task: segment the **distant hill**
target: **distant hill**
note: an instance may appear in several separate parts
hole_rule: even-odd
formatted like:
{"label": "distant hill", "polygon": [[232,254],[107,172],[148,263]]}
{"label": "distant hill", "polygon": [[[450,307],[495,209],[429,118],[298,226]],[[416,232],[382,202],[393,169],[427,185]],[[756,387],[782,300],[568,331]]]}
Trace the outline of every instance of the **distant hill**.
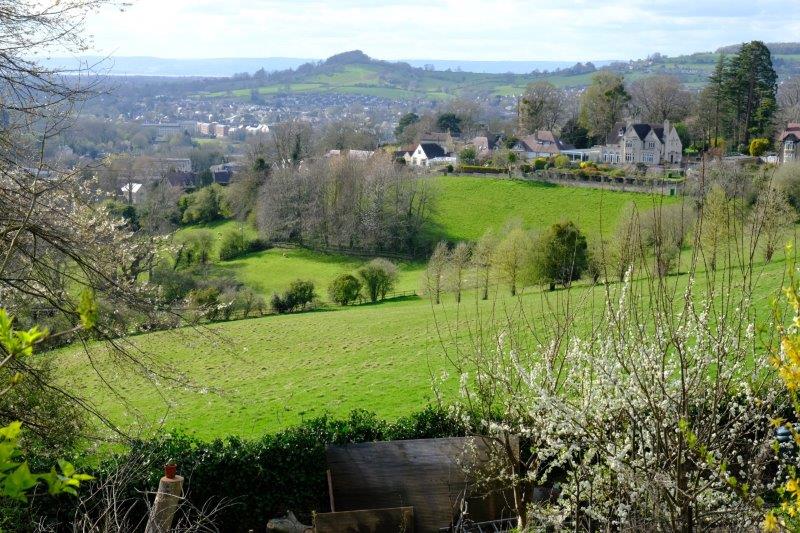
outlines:
{"label": "distant hill", "polygon": [[[303,64],[322,61],[315,58],[270,57],[262,58],[218,58],[188,59],[124,56],[109,58],[98,56],[83,56],[79,57],[57,57],[40,60],[44,65],[53,68],[75,69],[91,66],[97,71],[118,76],[144,76],[227,77],[244,72],[252,73],[261,69],[270,72],[296,68]],[[431,68],[438,71],[451,70],[480,73],[509,73],[522,74],[537,71],[550,71],[571,67],[574,63],[562,61],[488,61],[409,59],[401,61],[417,68]],[[603,66],[612,62],[611,61],[594,61],[597,66]]]}
{"label": "distant hill", "polygon": [[[268,75],[207,85],[202,95],[216,97],[251,98],[254,92],[264,97],[286,94],[322,94],[326,93],[357,94],[397,99],[445,100],[454,96],[477,97],[498,97],[520,95],[532,81],[546,80],[560,87],[579,89],[589,84],[595,71],[600,68],[618,72],[630,80],[657,74],[674,75],[690,88],[699,88],[705,84],[718,58],[717,52],[704,52],[674,57],[668,57],[657,54],[641,60],[610,62],[600,65],[589,62],[543,72],[535,71],[524,73],[482,73],[454,70],[436,70],[435,65],[421,68],[408,63],[376,60],[357,50],[334,55],[322,62],[310,62],[291,69],[274,72]],[[774,61],[779,75],[783,78],[800,73],[800,56],[789,54],[775,54]],[[784,43],[780,51],[791,50],[791,43]]]}
{"label": "distant hill", "polygon": [[[531,82],[543,80],[568,89],[580,89],[589,84],[596,69],[606,69],[623,74],[628,81],[656,74],[674,75],[690,88],[698,89],[705,84],[721,53],[732,54],[738,50],[737,44],[720,48],[714,52],[703,52],[673,57],[656,54],[641,60],[588,62],[571,65],[563,62],[502,62],[413,60],[408,62],[377,60],[358,50],[336,54],[323,61],[294,58],[245,58],[185,60],[144,57],[122,57],[111,60],[99,58],[81,58],[82,64],[97,65],[96,70],[114,75],[188,77],[202,78],[180,84],[182,88],[173,86],[173,90],[210,97],[241,98],[268,97],[291,94],[354,94],[391,99],[437,101],[457,96],[489,98],[520,95]],[[800,43],[774,43],[769,45],[773,53],[773,62],[781,80],[800,74]],[[74,68],[78,63],[77,59],[54,58],[45,62],[51,66]]]}

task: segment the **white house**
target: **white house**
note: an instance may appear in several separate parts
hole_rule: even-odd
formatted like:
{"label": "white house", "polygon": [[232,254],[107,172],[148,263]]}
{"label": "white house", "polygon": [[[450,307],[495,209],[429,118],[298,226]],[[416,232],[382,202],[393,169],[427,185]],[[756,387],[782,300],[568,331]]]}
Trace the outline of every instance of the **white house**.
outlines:
{"label": "white house", "polygon": [[411,157],[411,161],[414,166],[429,166],[437,164],[453,164],[457,162],[457,158],[445,150],[440,144],[432,142],[421,142],[414,151]]}
{"label": "white house", "polygon": [[144,194],[144,189],[142,184],[140,183],[131,182],[124,185],[121,189],[122,194],[124,198],[134,204],[137,204],[141,202]]}
{"label": "white house", "polygon": [[800,144],[800,123],[789,123],[787,127],[782,133],[779,139],[781,147],[780,150],[780,158],[782,162],[788,162],[800,160],[800,154],[798,154],[798,144]]}

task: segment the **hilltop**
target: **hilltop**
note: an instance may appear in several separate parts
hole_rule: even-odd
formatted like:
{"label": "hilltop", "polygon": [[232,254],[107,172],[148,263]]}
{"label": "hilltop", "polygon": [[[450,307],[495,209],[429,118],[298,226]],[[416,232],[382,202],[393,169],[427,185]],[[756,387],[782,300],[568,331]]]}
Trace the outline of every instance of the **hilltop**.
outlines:
{"label": "hilltop", "polygon": [[[734,53],[738,44],[711,51],[673,57],[654,54],[645,59],[615,62],[599,66],[591,62],[577,63],[570,67],[524,73],[481,73],[458,70],[437,70],[431,66],[420,67],[405,63],[373,59],[359,49],[334,55],[324,61],[308,62],[297,67],[269,73],[262,71],[253,75],[207,83],[202,95],[215,97],[250,97],[254,90],[264,96],[297,93],[328,93],[357,94],[403,99],[445,100],[453,96],[476,97],[507,96],[521,94],[529,83],[539,80],[548,81],[559,87],[579,89],[589,84],[592,76],[600,68],[620,73],[630,80],[657,74],[675,75],[689,87],[698,87],[704,84],[720,55]],[[776,70],[782,79],[800,73],[800,43],[770,43]]]}

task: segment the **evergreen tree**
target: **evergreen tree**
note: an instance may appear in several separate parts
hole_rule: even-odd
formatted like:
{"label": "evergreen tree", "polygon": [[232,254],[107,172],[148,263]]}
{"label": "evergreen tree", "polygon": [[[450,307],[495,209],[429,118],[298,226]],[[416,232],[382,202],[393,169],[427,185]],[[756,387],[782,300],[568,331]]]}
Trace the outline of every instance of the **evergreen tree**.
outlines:
{"label": "evergreen tree", "polygon": [[725,80],[724,87],[727,100],[734,118],[733,139],[738,146],[747,146],[751,136],[769,137],[773,117],[776,111],[777,75],[773,67],[770,51],[762,41],[753,41],[743,44],[739,52],[725,66],[724,76]]}

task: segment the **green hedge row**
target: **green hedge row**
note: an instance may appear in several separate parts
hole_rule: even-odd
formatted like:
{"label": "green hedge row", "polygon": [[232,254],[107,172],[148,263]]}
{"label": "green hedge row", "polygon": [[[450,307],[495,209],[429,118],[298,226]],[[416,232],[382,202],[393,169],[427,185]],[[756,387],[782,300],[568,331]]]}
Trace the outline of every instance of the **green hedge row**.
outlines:
{"label": "green hedge row", "polygon": [[[187,498],[197,509],[224,501],[227,506],[216,516],[215,525],[221,531],[264,531],[268,519],[283,515],[290,508],[306,523],[311,523],[310,511],[325,512],[330,511],[327,486],[325,449],[327,445],[376,441],[463,436],[471,431],[459,418],[440,408],[429,407],[417,414],[389,423],[366,411],[353,411],[348,418],[339,420],[325,416],[307,421],[295,427],[254,440],[233,437],[206,442],[184,434],[175,434],[152,440],[131,442],[129,453],[116,456],[89,471],[97,477],[98,483],[117,472],[119,465],[128,462],[140,465],[129,474],[117,497],[139,502],[131,516],[138,518],[146,516],[147,509],[141,500],[143,492],[156,490],[165,464],[172,461],[178,465],[178,472],[189,480],[185,488]],[[40,498],[35,501],[35,518],[47,517],[50,522],[70,523],[75,513],[74,498]],[[92,487],[88,486],[81,488],[82,495],[92,494]]]}
{"label": "green hedge row", "polygon": [[457,170],[461,173],[473,173],[496,174],[504,174],[508,172],[508,168],[492,167],[488,167],[468,165],[460,165]]}

